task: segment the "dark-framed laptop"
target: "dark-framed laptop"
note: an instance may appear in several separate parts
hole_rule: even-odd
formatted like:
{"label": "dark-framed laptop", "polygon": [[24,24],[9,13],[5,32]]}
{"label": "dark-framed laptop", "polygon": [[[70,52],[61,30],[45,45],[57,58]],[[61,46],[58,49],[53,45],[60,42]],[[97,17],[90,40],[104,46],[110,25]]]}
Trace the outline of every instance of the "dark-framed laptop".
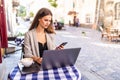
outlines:
{"label": "dark-framed laptop", "polygon": [[73,66],[74,65],[76,61],[78,56],[81,49],[82,48],[72,48],[68,49],[56,50],[45,50],[44,52],[42,65],[41,66],[43,67],[40,67],[44,70],[47,70],[57,68],[68,66]]}
{"label": "dark-framed laptop", "polygon": [[67,48],[69,49],[54,50],[45,50],[43,53],[43,59],[41,65],[40,65],[36,63],[33,64],[29,67],[20,67],[20,65],[18,65],[22,74],[26,74],[40,71],[41,70],[46,70],[59,68],[69,66],[73,66],[75,63],[80,52],[81,48]]}

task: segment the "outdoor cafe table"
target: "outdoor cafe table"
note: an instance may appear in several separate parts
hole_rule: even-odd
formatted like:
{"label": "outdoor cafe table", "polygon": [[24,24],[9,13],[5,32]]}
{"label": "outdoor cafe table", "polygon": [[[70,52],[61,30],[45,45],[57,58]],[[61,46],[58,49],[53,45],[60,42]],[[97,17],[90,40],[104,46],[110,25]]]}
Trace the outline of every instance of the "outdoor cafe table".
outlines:
{"label": "outdoor cafe table", "polygon": [[18,66],[17,66],[8,74],[8,78],[11,80],[81,80],[81,74],[78,69],[74,66],[63,67],[61,68],[47,70],[36,72],[38,73],[25,74],[21,74],[21,73]]}

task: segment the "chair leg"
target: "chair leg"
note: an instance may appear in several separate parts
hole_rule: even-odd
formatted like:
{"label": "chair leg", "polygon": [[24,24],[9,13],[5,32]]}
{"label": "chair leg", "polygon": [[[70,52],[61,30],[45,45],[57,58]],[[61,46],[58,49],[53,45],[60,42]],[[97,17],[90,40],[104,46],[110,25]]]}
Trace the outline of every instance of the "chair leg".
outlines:
{"label": "chair leg", "polygon": [[110,42],[112,39],[112,38],[113,37],[109,36],[107,37]]}
{"label": "chair leg", "polygon": [[101,38],[103,38],[104,35],[102,34]]}

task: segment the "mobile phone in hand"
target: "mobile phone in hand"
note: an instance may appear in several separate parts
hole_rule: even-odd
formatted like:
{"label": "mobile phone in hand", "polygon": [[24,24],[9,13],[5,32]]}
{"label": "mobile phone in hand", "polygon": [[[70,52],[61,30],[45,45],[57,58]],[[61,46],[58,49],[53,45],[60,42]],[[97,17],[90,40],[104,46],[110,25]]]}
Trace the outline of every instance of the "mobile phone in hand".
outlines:
{"label": "mobile phone in hand", "polygon": [[60,46],[64,46],[69,42],[64,42],[59,45]]}

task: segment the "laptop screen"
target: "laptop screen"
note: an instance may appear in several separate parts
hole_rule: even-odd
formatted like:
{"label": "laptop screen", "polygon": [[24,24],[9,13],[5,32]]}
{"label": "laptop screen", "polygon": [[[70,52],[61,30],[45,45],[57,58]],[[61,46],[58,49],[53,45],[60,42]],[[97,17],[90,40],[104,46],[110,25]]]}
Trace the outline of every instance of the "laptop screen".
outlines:
{"label": "laptop screen", "polygon": [[72,48],[68,49],[56,50],[45,50],[43,54],[43,60],[41,66],[43,70],[45,70],[57,68],[68,66],[73,66],[74,65],[76,61],[78,56],[81,49],[82,48]]}

